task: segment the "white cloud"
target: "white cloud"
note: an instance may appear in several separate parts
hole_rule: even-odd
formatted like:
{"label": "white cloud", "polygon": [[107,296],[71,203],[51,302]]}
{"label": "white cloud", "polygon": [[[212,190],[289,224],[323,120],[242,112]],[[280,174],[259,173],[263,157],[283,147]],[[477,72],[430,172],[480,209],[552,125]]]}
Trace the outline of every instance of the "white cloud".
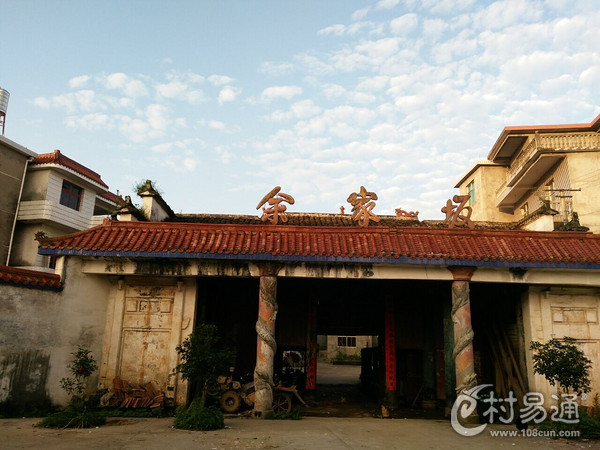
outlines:
{"label": "white cloud", "polygon": [[123,73],[113,73],[100,78],[106,88],[111,89],[120,90],[125,95],[129,97],[135,98],[147,95],[147,89],[144,83],[140,80],[135,79]]}
{"label": "white cloud", "polygon": [[209,120],[207,124],[209,128],[220,131],[222,131],[226,130],[226,126],[223,122],[215,120]]}
{"label": "white cloud", "polygon": [[74,77],[69,80],[69,85],[70,87],[75,89],[83,87],[91,78],[89,75],[79,75],[81,76]]}
{"label": "white cloud", "polygon": [[294,65],[290,63],[280,63],[266,62],[262,62],[259,67],[258,70],[259,73],[266,74],[272,76],[280,76],[291,73],[294,69]]}
{"label": "white cloud", "polygon": [[409,13],[402,16],[396,18],[390,21],[390,30],[393,34],[398,35],[408,35],[415,31],[418,25],[418,15],[413,13]]}
{"label": "white cloud", "polygon": [[381,0],[376,4],[375,9],[385,10],[392,9],[399,4],[401,0]]}
{"label": "white cloud", "polygon": [[235,79],[225,75],[218,75],[214,74],[216,75],[212,75],[207,78],[210,83],[217,87],[233,83]]}
{"label": "white cloud", "polygon": [[180,80],[175,80],[168,83],[162,84],[158,84],[156,87],[157,94],[162,97],[168,99],[175,99],[185,101],[195,105],[206,100],[203,90],[191,88],[190,85]]}
{"label": "white cloud", "polygon": [[224,86],[220,91],[218,97],[218,103],[225,103],[234,101],[237,97],[242,91],[242,89],[237,87],[229,86]]}
{"label": "white cloud", "polygon": [[302,93],[302,88],[298,86],[290,85],[285,86],[272,86],[267,88],[262,91],[261,95],[261,99],[268,101],[281,98],[284,99],[290,99]]}
{"label": "white cloud", "polygon": [[335,24],[337,25],[332,25],[322,29],[317,32],[318,35],[328,35],[343,36],[348,28],[344,25],[340,24]]}
{"label": "white cloud", "polygon": [[368,14],[370,9],[368,8],[364,8],[362,9],[356,10],[352,15],[352,20],[356,21],[364,19]]}
{"label": "white cloud", "polygon": [[102,104],[98,101],[96,94],[93,90],[80,90],[75,92],[60,95],[51,97],[38,97],[34,98],[33,103],[37,107],[48,110],[54,108],[64,108],[67,112],[71,113],[79,110],[84,111],[90,111],[96,108],[104,108]]}
{"label": "white cloud", "polygon": [[101,129],[108,130],[114,128],[113,117],[106,114],[100,113],[93,113],[89,114],[86,114],[82,116],[69,116],[65,118],[65,123],[68,128],[82,128],[88,130],[97,130]]}

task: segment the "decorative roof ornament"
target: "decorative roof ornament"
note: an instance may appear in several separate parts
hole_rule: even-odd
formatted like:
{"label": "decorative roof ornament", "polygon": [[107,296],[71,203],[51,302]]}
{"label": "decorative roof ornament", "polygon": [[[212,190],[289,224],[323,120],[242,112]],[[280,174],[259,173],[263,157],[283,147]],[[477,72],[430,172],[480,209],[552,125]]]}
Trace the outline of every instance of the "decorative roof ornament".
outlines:
{"label": "decorative roof ornament", "polygon": [[378,222],[381,220],[378,216],[371,212],[376,204],[375,202],[378,198],[375,193],[366,191],[365,187],[361,186],[359,193],[351,193],[347,200],[352,206],[352,219],[360,225],[364,227],[368,226],[370,221]]}
{"label": "decorative roof ornament", "polygon": [[[280,220],[283,223],[287,222],[288,218],[285,212],[288,208],[281,202],[286,202],[291,205],[295,203],[294,199],[291,195],[283,193],[280,186],[276,186],[266,195],[263,198],[256,207],[257,210],[262,207],[263,214],[260,217],[261,221],[265,222],[269,222],[275,226]],[[269,207],[264,207],[265,203],[269,205]]]}
{"label": "decorative roof ornament", "polygon": [[418,218],[419,211],[414,212],[412,211],[409,212],[404,210],[400,208],[396,208],[395,211],[397,217],[407,217],[419,219]]}
{"label": "decorative roof ornament", "polygon": [[[446,206],[441,209],[441,212],[445,213],[446,217],[443,223],[448,224],[448,228],[452,228],[456,226],[465,226],[471,229],[475,226],[474,222],[470,219],[472,212],[472,208],[466,205],[470,198],[470,195],[455,195],[452,199],[447,200]],[[455,206],[452,201],[459,204]]]}

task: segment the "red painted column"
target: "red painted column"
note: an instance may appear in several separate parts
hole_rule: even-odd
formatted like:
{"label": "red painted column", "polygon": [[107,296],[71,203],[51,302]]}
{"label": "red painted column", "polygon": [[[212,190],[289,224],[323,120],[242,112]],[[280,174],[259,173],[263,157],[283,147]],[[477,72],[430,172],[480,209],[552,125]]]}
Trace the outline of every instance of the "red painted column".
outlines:
{"label": "red painted column", "polygon": [[278,307],[276,299],[278,266],[267,264],[259,267],[260,277],[258,319],[256,324],[257,338],[257,347],[256,364],[254,373],[255,395],[253,414],[255,418],[269,418],[272,414],[273,390],[273,375],[274,359],[276,350],[275,331],[276,316]]}
{"label": "red painted column", "polygon": [[317,373],[317,359],[318,355],[317,334],[317,304],[316,300],[312,299],[309,302],[307,333],[307,340],[306,357],[307,363],[306,382],[305,389],[312,392],[316,389]]}
{"label": "red painted column", "polygon": [[469,291],[469,283],[476,268],[470,267],[449,267],[454,279],[452,286],[452,310],[451,314],[454,327],[454,342],[453,357],[455,362],[456,378],[456,393],[458,395],[468,389],[477,386],[477,381],[474,366],[473,339],[474,335],[471,322],[471,315]]}
{"label": "red painted column", "polygon": [[385,351],[385,375],[386,389],[384,403],[389,407],[396,407],[396,401],[397,378],[396,371],[396,321],[394,304],[391,298],[386,298],[385,303],[384,345]]}

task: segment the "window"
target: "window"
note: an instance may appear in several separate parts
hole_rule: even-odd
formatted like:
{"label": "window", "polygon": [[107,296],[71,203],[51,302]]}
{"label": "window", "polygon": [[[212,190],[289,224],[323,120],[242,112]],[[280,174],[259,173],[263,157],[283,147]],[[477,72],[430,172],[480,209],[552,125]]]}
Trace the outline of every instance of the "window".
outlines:
{"label": "window", "polygon": [[70,208],[75,210],[79,210],[82,196],[83,194],[83,189],[67,181],[63,181],[63,182],[60,200],[60,204],[64,205]]}
{"label": "window", "polygon": [[521,216],[524,217],[528,215],[529,213],[529,207],[527,202],[523,204],[520,209],[521,213]]}
{"label": "window", "polygon": [[475,190],[474,181],[472,181],[467,185],[467,189],[469,196],[470,194],[469,205],[475,203]]}
{"label": "window", "polygon": [[356,337],[350,336],[338,336],[338,347],[356,347]]}

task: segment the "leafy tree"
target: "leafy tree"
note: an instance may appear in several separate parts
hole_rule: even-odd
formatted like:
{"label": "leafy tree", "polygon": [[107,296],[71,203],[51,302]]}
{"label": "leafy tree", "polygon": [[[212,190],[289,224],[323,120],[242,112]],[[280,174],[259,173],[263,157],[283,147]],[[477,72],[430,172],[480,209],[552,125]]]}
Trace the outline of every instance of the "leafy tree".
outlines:
{"label": "leafy tree", "polygon": [[553,386],[557,384],[567,392],[583,393],[591,391],[590,384],[589,373],[591,366],[591,361],[585,356],[584,352],[575,345],[576,340],[570,337],[566,337],[561,340],[557,339],[552,339],[545,343],[532,341],[529,348],[534,351],[533,358],[534,372],[543,375]]}
{"label": "leafy tree", "polygon": [[233,356],[231,351],[224,349],[219,346],[219,339],[217,335],[217,326],[209,324],[202,324],[195,328],[191,335],[187,337],[181,345],[176,347],[181,362],[177,367],[177,371],[181,373],[183,379],[195,384],[195,388],[194,399],[198,401],[201,408],[204,407],[206,399],[206,388],[207,382],[215,378],[220,374],[226,371]]}

